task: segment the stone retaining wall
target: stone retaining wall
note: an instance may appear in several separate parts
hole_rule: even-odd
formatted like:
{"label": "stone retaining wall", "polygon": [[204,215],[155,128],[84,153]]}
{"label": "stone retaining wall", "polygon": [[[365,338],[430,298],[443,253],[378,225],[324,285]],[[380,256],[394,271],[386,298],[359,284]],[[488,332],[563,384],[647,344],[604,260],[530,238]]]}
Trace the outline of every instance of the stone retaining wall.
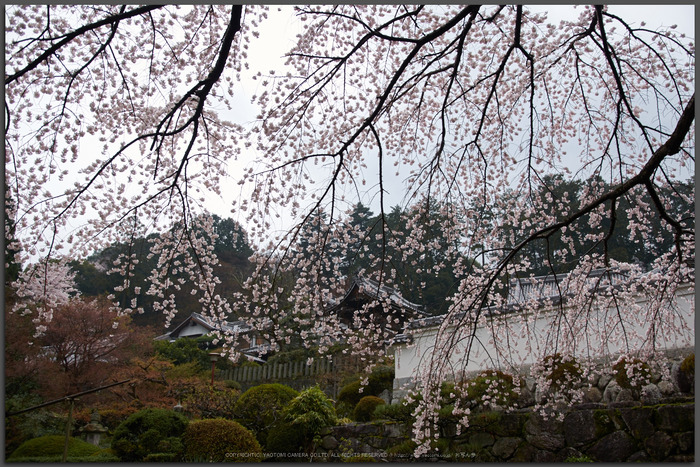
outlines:
{"label": "stone retaining wall", "polygon": [[[441,460],[485,462],[561,462],[568,458],[586,456],[596,461],[619,462],[694,461],[694,430],[695,412],[694,397],[665,398],[660,404],[648,406],[636,401],[582,404],[568,410],[562,422],[553,417],[546,417],[528,408],[509,413],[501,412],[486,412],[470,416],[470,428],[457,435],[456,424],[450,421],[442,421],[440,449],[419,461]],[[416,461],[411,454],[414,446],[410,440],[410,426],[393,422],[374,422],[366,424],[350,424],[326,429],[317,452],[329,459],[357,460],[363,456],[379,461]]]}

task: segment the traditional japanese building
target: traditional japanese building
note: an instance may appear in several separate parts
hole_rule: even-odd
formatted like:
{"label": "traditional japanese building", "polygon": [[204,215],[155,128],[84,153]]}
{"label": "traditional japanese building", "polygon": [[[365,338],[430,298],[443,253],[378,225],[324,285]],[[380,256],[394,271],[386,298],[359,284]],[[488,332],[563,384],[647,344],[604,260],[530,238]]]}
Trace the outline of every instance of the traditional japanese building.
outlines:
{"label": "traditional japanese building", "polygon": [[357,319],[371,321],[390,333],[395,334],[402,332],[406,325],[413,320],[425,317],[428,315],[422,306],[404,299],[396,289],[383,285],[366,278],[355,277],[350,283],[344,296],[340,300],[330,302],[326,310],[326,315],[336,315],[343,326],[354,327]]}
{"label": "traditional japanese building", "polygon": [[258,331],[243,321],[215,321],[198,313],[193,313],[170,331],[156,338],[156,340],[165,340],[174,341],[180,338],[195,338],[208,335],[215,331],[228,334],[239,335],[239,345],[235,348],[249,357],[253,357],[258,360],[260,356],[265,356],[268,352],[269,342],[260,336]]}

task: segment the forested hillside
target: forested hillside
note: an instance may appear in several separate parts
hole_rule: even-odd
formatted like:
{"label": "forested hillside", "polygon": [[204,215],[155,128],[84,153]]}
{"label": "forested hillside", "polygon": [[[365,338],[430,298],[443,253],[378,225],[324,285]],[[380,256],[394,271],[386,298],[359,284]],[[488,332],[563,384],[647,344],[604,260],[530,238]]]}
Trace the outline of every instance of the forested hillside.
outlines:
{"label": "forested hillside", "polygon": [[[427,209],[422,205],[404,209],[396,205],[384,219],[360,202],[348,215],[346,229],[353,234],[345,245],[336,239],[328,240],[327,258],[340,263],[342,273],[348,278],[383,269],[406,299],[424,306],[428,313],[435,315],[446,312],[446,298],[454,293],[457,280],[454,270],[456,257],[470,269],[480,268],[485,258],[473,255],[462,247],[462,239],[446,237],[444,227],[451,207],[434,205]],[[134,324],[163,326],[166,318],[153,310],[153,297],[143,292],[151,286],[148,277],[157,264],[149,252],[158,235],[152,235],[109,247],[80,262],[75,261],[70,265],[76,272],[77,289],[86,297],[114,293],[117,300],[124,305],[134,300],[143,313],[134,315]],[[674,240],[663,233],[659,218],[631,218],[625,215],[616,218],[613,224],[606,218],[607,243],[593,236],[590,226],[592,213],[577,220],[570,228],[578,233],[579,244],[573,246],[602,254],[605,247],[611,260],[640,264],[649,269],[661,251],[666,251]],[[232,219],[214,216],[216,239],[212,241],[219,263],[216,273],[223,279],[214,292],[231,301],[236,293],[244,293],[242,285],[255,268],[248,260],[255,246],[249,244],[245,230]],[[552,273],[551,262],[558,261],[557,273],[569,272],[576,264],[570,244],[558,233],[526,246],[517,260],[528,266],[527,270],[536,276]],[[610,189],[602,179],[566,180],[560,178],[547,180],[544,186],[556,188],[534,194],[548,205],[552,216],[562,216],[580,206],[579,196],[588,190]],[[680,196],[672,197],[663,192],[661,198],[684,201],[667,208],[670,215],[684,223],[685,228],[694,228],[694,177],[673,187]],[[194,312],[201,311],[198,299],[192,292],[192,285],[184,281],[174,295],[178,310],[176,322]],[[119,274],[110,274],[111,266],[120,255],[132,255],[135,259],[129,288],[120,291],[123,281]],[[524,221],[515,210],[498,210],[495,205],[488,211],[472,211],[474,216],[501,222],[507,218],[515,226]],[[321,213],[300,234],[297,240],[299,254],[307,251],[304,247],[327,221]],[[412,254],[405,254],[398,246],[408,235],[410,229],[423,229],[425,244],[416,248]],[[514,244],[520,239],[505,232],[500,240],[504,243]],[[511,204],[516,206],[525,194],[510,192]],[[640,199],[653,207],[654,200],[645,192]],[[385,241],[379,234],[383,228],[388,231],[390,241]],[[621,198],[619,204],[629,204],[640,201]],[[621,213],[635,212],[624,205]],[[330,264],[325,274],[332,274]],[[386,258],[379,264],[375,258]],[[294,281],[292,276],[284,281]]]}
{"label": "forested hillside", "polygon": [[[151,286],[149,278],[153,269],[157,267],[157,258],[149,253],[159,235],[153,234],[145,237],[136,238],[129,242],[116,244],[94,254],[85,260],[72,262],[70,266],[76,273],[76,285],[81,294],[87,296],[94,296],[114,294],[115,298],[121,305],[143,310],[133,315],[134,323],[138,325],[153,325],[163,328],[166,319],[160,312],[154,312],[153,304],[155,299],[153,295],[145,293]],[[214,226],[217,237],[212,242],[220,264],[216,266],[216,272],[222,280],[214,292],[229,299],[237,292],[242,292],[241,283],[253,270],[248,258],[253,252],[243,228],[230,218],[221,218],[214,215]],[[172,280],[181,282],[179,289],[174,292],[178,313],[174,323],[202,309],[197,297],[191,293],[193,288],[187,281],[179,281],[180,275],[177,269],[179,258],[173,257],[172,262]],[[128,287],[123,289],[124,278],[112,269],[115,262],[120,256],[132,257],[129,272],[132,276]],[[135,306],[130,305],[135,299]]]}

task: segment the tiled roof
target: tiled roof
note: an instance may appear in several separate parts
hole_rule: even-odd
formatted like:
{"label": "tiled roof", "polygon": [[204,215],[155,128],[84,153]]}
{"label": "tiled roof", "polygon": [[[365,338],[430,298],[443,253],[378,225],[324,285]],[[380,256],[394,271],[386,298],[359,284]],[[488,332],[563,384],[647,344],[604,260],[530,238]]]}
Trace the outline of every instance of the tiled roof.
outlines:
{"label": "tiled roof", "polygon": [[421,305],[416,304],[405,299],[401,295],[396,289],[383,285],[379,285],[379,283],[368,278],[356,277],[348,288],[344,297],[340,301],[329,300],[330,310],[332,310],[344,302],[354,293],[356,289],[360,292],[375,300],[389,300],[391,304],[399,308],[410,310],[424,316],[426,313]]}

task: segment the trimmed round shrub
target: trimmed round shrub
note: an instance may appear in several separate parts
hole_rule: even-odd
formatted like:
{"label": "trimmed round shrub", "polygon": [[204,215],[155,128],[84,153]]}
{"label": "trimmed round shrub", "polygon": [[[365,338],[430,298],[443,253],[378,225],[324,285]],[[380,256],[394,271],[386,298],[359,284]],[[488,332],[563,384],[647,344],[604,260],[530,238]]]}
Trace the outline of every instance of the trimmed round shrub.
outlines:
{"label": "trimmed round shrub", "polygon": [[376,366],[369,376],[367,384],[360,393],[361,383],[359,378],[347,384],[339,391],[337,399],[336,408],[339,414],[346,416],[351,415],[354,409],[362,398],[366,396],[378,396],[385,390],[391,391],[393,387],[394,373],[393,367],[387,366]]}
{"label": "trimmed round shrub", "polygon": [[282,410],[291,400],[298,396],[299,392],[288,386],[280,384],[263,384],[251,388],[241,395],[234,406],[234,412],[239,422],[247,428],[254,432],[259,443],[264,444],[270,429],[282,420]]}
{"label": "trimmed round shrub", "polygon": [[360,393],[361,382],[359,380],[349,383],[342,387],[337,396],[336,408],[339,414],[345,416],[350,415],[352,411],[359,401],[367,393]]}
{"label": "trimmed round shrub", "polygon": [[358,403],[354,409],[353,416],[356,421],[366,422],[372,419],[372,415],[377,407],[380,405],[386,404],[384,400],[378,397],[374,396],[364,396]]}
{"label": "trimmed round shrub", "polygon": [[630,359],[623,357],[614,364],[613,369],[614,379],[620,387],[627,389],[638,389],[649,383],[651,379],[651,373],[649,365],[637,358]]}
{"label": "trimmed round shrub", "polygon": [[237,422],[220,418],[206,420],[192,421],[187,427],[183,438],[185,447],[184,460],[200,462],[258,462],[262,460],[262,449],[255,437],[250,431]]}
{"label": "trimmed round shrub", "polygon": [[112,440],[112,448],[122,461],[135,462],[143,461],[149,455],[158,453],[180,455],[184,449],[181,439],[189,421],[182,414],[166,409],[146,409],[135,413],[130,416],[116,428]]}
{"label": "trimmed round shrub", "polygon": [[[42,457],[62,455],[64,450],[65,436],[61,435],[48,435],[29,440],[21,444],[8,458],[8,460],[30,457]],[[68,445],[68,456],[73,457],[85,457],[90,456],[100,451],[99,447],[86,442],[77,438],[70,437]]]}

